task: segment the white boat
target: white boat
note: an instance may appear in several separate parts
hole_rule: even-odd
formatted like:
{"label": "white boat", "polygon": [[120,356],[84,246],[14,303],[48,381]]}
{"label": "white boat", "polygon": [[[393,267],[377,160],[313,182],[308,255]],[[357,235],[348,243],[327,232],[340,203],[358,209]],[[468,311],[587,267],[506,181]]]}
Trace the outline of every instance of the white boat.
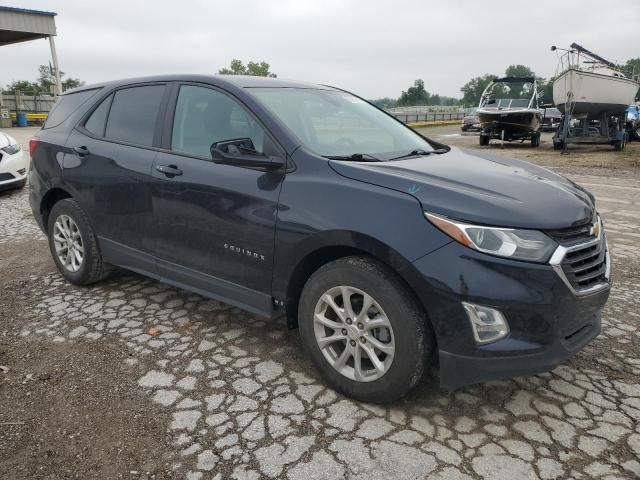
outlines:
{"label": "white boat", "polygon": [[495,79],[487,86],[482,95],[479,106],[476,111],[481,126],[480,145],[488,145],[491,138],[509,141],[530,139],[533,147],[539,145],[542,116],[538,107],[538,94],[536,81],[535,77],[506,77]]}
{"label": "white boat", "polygon": [[637,76],[619,69],[616,65],[589,51],[574,42],[569,49],[560,58],[558,73],[553,85],[553,100],[558,109],[563,113],[568,106],[573,116],[583,114],[593,117],[607,113],[616,113],[624,111],[634,100],[640,86]]}

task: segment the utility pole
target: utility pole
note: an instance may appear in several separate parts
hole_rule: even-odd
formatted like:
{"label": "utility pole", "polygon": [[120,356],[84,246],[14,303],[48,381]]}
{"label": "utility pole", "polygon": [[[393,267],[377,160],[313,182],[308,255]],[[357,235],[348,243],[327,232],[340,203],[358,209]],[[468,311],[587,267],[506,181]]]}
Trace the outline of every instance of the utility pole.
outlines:
{"label": "utility pole", "polygon": [[54,95],[62,95],[62,87],[58,62],[57,54],[55,46],[54,36],[50,34],[49,39],[54,71],[55,79]]}

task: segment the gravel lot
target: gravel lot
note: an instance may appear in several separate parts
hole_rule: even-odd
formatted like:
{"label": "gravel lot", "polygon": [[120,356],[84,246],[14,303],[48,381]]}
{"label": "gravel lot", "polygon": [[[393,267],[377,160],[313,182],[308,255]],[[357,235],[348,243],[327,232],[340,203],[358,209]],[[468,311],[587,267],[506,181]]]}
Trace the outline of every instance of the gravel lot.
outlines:
{"label": "gravel lot", "polygon": [[[384,408],[350,401],[323,385],[302,353],[297,331],[288,331],[283,321],[267,321],[232,307],[125,272],[117,272],[104,283],[83,289],[65,283],[54,269],[45,240],[32,219],[25,190],[0,193],[0,367],[0,410],[0,478],[167,478],[414,479],[640,478],[640,143],[630,144],[627,152],[615,153],[608,147],[574,148],[567,157],[553,151],[547,134],[539,150],[520,145],[490,148],[500,154],[517,156],[557,170],[590,189],[597,196],[612,251],[615,286],[604,314],[602,335],[575,358],[547,374],[486,383],[452,393],[439,390],[436,378],[428,378],[406,400]],[[460,135],[457,126],[428,129],[425,133],[445,143],[478,148],[476,135]],[[25,146],[34,129],[13,129],[11,133]]]}

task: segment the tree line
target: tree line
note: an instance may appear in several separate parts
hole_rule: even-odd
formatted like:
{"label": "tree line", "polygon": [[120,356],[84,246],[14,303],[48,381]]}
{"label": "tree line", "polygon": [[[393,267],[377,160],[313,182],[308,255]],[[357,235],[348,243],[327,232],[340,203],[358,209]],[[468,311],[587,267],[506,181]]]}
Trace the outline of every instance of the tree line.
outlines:
{"label": "tree line", "polygon": [[[35,81],[23,80],[14,81],[6,85],[0,92],[4,94],[14,94],[15,91],[19,91],[25,94],[52,94],[52,87],[55,83],[55,76],[49,65],[40,65],[38,69],[38,77]],[[65,72],[60,71],[61,80],[63,91],[78,87],[86,83],[77,78],[68,78],[64,79]]]}
{"label": "tree line", "polygon": [[[456,98],[427,92],[423,79],[416,79],[412,85],[402,92],[398,98],[387,97],[369,100],[381,108],[391,108],[401,106],[461,106],[470,107],[477,106],[484,90],[491,81],[499,77],[494,74],[485,74],[473,78],[461,87],[462,98]],[[14,81],[2,89],[2,93],[10,94],[17,90],[26,93],[50,93],[52,85],[56,82],[51,67],[41,64],[38,69],[39,75],[35,81],[22,80]],[[218,70],[218,74],[248,75],[270,77],[278,77],[270,69],[270,63],[249,61],[246,65],[239,59],[233,59],[228,67]],[[552,88],[555,77],[547,79],[537,76],[533,70],[525,65],[517,64],[508,66],[505,72],[505,76],[525,77],[536,77],[538,88],[542,93],[542,102],[546,104],[553,104]],[[620,67],[628,71],[640,74],[640,57],[629,60]],[[67,78],[62,80],[63,91],[84,85],[84,82],[77,78]],[[64,79],[65,73],[61,71],[60,76]]]}

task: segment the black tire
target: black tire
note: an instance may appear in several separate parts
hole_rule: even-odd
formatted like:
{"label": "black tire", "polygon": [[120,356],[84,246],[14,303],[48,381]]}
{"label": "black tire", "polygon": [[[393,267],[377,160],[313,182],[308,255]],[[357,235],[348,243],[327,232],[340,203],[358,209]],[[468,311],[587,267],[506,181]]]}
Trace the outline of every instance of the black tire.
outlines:
{"label": "black tire", "polygon": [[[431,327],[422,309],[404,284],[387,267],[372,259],[364,257],[346,257],[332,262],[318,269],[308,280],[302,292],[299,303],[299,325],[302,342],[313,363],[325,380],[336,390],[348,396],[362,401],[374,403],[386,403],[399,399],[415,387],[422,377],[428,365],[435,343]],[[360,382],[349,378],[336,370],[325,357],[317,343],[314,331],[314,314],[316,305],[324,293],[337,286],[349,286],[364,291],[376,300],[386,315],[391,325],[395,342],[395,352],[387,371],[379,378],[366,382]]]}
{"label": "black tire", "polygon": [[[54,205],[49,215],[47,228],[49,245],[53,260],[62,276],[70,282],[77,285],[86,285],[94,283],[106,278],[110,272],[110,267],[103,262],[97,239],[90,225],[87,215],[73,199],[62,199]],[[73,272],[66,268],[57,256],[54,244],[54,227],[57,220],[62,215],[66,215],[74,221],[78,228],[84,250],[83,259],[78,270]]]}
{"label": "black tire", "polygon": [[488,146],[490,141],[490,139],[488,135],[485,135],[481,133],[479,137],[479,142],[480,146]]}
{"label": "black tire", "polygon": [[539,147],[540,143],[540,134],[534,134],[531,138],[531,147]]}
{"label": "black tire", "polygon": [[553,149],[556,150],[562,150],[563,146],[563,142],[561,141],[554,141],[553,144]]}

